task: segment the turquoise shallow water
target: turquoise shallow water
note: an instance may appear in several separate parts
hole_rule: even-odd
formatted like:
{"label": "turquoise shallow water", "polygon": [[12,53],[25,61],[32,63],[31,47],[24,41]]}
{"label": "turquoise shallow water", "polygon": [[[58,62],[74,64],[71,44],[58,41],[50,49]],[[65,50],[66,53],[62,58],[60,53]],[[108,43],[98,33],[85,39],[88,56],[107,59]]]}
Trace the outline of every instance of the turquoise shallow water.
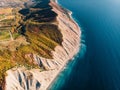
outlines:
{"label": "turquoise shallow water", "polygon": [[75,19],[82,29],[82,40],[81,42],[82,44],[80,52],[76,55],[72,61],[70,61],[64,69],[56,79],[51,86],[50,90],[120,90],[120,0],[73,0],[75,1],[67,0],[59,0],[59,3],[64,7],[72,11],[74,19]]}

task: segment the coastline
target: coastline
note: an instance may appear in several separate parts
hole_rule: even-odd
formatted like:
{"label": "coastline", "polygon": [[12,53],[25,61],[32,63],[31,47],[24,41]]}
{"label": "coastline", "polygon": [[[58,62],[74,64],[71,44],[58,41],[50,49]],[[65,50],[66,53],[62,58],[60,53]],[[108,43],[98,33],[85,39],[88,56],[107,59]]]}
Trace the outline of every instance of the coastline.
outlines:
{"label": "coastline", "polygon": [[[71,11],[67,9],[62,7],[58,2],[58,0],[50,0],[50,4],[52,2],[54,2],[60,7],[66,10],[66,11],[70,18],[72,22],[76,24],[80,32],[79,34],[81,35],[81,33],[80,28],[78,24],[74,19],[72,16],[72,11]],[[49,90],[49,88],[53,82],[54,82],[57,77],[62,71],[66,65],[71,59],[72,61],[72,58],[74,58],[75,55],[79,52],[80,48],[80,45],[77,52],[76,50],[76,53],[73,57],[67,61],[65,63],[63,66],[63,68],[62,66],[57,74],[50,83],[47,87],[46,90]],[[51,6],[53,7],[52,4]],[[53,11],[54,11],[54,10],[53,9]]]}
{"label": "coastline", "polygon": [[[14,70],[8,70],[7,72],[8,76],[6,78],[6,90],[11,90],[12,85],[15,88],[16,85],[19,88],[16,90],[24,90],[24,89],[20,84],[19,80],[16,78],[19,78],[18,74],[20,74],[25,83],[24,83],[26,88],[27,86],[27,85],[24,79],[24,73],[27,77],[29,72],[33,76],[31,77],[34,82],[33,85],[30,86],[31,90],[47,90],[49,87],[54,81],[59,74],[63,69],[68,62],[77,54],[80,48],[80,41],[81,31],[79,25],[76,23],[71,15],[72,15],[72,12],[66,9],[64,9],[58,4],[57,0],[50,0],[50,1],[49,5],[51,6],[53,11],[58,15],[56,18],[58,22],[58,26],[63,36],[63,39],[62,46],[57,46],[55,49],[55,51],[52,51],[53,57],[53,59],[46,59],[36,55],[34,55],[34,60],[38,63],[40,62],[49,70],[40,72],[39,69],[26,70],[26,69],[22,67],[17,69],[16,71]],[[36,83],[40,83],[40,87],[39,89],[35,89],[35,84],[38,84]],[[15,81],[11,81],[12,78]]]}

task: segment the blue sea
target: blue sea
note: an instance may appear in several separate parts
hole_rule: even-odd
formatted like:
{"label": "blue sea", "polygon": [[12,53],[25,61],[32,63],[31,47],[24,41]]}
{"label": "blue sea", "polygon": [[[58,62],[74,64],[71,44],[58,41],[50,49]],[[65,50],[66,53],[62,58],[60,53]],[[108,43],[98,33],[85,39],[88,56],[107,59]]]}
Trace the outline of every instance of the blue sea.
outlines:
{"label": "blue sea", "polygon": [[81,42],[81,48],[78,54],[68,63],[64,69],[58,76],[55,80],[50,87],[50,90],[120,90],[120,0],[58,0],[58,1],[61,6],[70,10],[73,12],[72,16],[79,25],[81,28],[82,33]]}

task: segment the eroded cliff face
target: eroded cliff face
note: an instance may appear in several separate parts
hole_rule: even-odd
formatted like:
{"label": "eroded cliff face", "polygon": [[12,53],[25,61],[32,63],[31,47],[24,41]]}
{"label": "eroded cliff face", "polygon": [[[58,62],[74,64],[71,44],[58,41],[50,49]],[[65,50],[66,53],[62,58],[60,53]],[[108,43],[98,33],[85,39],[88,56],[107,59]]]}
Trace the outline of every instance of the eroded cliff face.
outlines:
{"label": "eroded cliff face", "polygon": [[40,86],[40,82],[38,82],[38,80],[34,78],[31,72],[27,70],[23,67],[19,68],[14,68],[11,70],[7,71],[8,76],[6,78],[7,82],[6,83],[6,88],[4,89],[9,90],[39,90]]}
{"label": "eroded cliff face", "polygon": [[81,33],[79,28],[77,24],[71,19],[69,15],[70,13],[71,12],[67,12],[61,8],[61,7],[57,5],[57,3],[51,0],[50,4],[52,7],[54,12],[58,14],[57,19],[59,28],[61,33],[62,33],[63,37],[63,39],[62,46],[57,46],[55,49],[55,51],[52,51],[53,57],[53,59],[46,59],[41,57],[37,55],[33,55],[34,61],[40,66],[46,69],[46,71],[41,71],[38,69],[36,69],[28,70],[22,67],[23,68],[10,69],[12,70],[7,71],[6,81],[5,90],[46,90],[47,88],[54,79],[62,69],[69,60],[73,58],[74,55],[78,52],[80,45],[80,37]]}

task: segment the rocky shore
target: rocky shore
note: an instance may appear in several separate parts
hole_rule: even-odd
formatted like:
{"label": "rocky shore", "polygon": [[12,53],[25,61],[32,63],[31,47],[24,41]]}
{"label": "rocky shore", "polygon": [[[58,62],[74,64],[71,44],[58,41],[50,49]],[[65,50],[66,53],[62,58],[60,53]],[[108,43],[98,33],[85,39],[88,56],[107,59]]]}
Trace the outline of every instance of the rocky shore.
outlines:
{"label": "rocky shore", "polygon": [[69,60],[71,60],[77,53],[79,49],[80,45],[80,38],[81,32],[79,26],[74,21],[71,17],[70,12],[64,9],[57,4],[56,1],[52,0],[51,0],[49,4],[54,9],[52,9],[58,16],[57,15],[58,26],[63,36],[63,39],[62,46],[57,46],[55,49],[55,51],[52,51],[53,57],[53,59],[46,59],[41,57],[37,55],[33,55],[33,58],[37,64],[41,66],[41,65],[47,70],[45,71],[41,71],[38,69],[36,69],[28,70],[23,67],[18,68],[14,68],[10,70],[7,71],[6,79],[5,90],[46,90],[53,81],[63,68]]}

